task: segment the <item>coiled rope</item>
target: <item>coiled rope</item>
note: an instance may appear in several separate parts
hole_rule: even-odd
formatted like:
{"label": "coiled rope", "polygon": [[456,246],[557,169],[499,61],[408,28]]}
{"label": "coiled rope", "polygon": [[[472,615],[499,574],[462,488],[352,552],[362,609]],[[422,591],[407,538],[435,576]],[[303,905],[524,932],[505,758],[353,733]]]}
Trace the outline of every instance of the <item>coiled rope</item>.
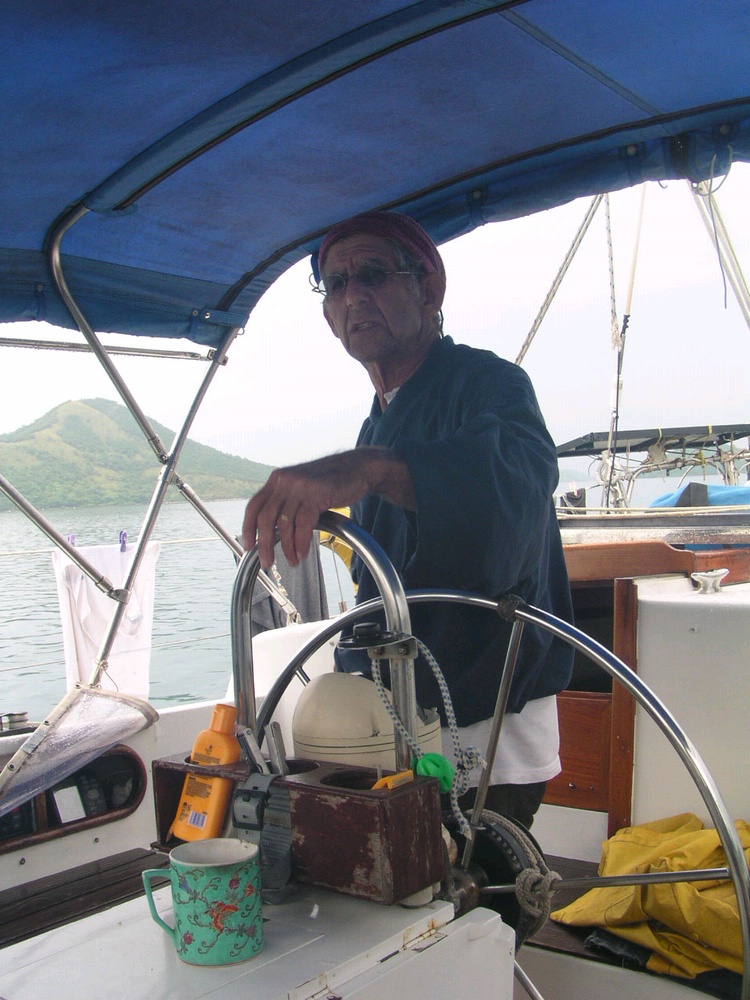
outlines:
{"label": "coiled rope", "polygon": [[549,869],[542,853],[533,839],[520,824],[507,817],[486,809],[482,816],[487,834],[503,853],[511,853],[522,867],[515,881],[515,894],[523,915],[515,928],[517,950],[527,938],[539,932],[549,918],[554,894],[554,886],[562,879],[558,873]]}

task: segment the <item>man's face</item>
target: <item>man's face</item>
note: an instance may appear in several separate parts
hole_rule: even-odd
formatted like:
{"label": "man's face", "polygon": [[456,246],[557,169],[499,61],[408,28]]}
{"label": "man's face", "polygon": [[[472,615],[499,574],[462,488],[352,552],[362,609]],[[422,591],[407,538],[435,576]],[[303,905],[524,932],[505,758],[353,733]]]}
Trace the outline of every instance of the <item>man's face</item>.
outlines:
{"label": "man's face", "polygon": [[409,275],[389,274],[381,287],[365,287],[354,276],[364,264],[380,264],[389,271],[401,270],[391,245],[386,239],[369,235],[356,235],[336,241],[329,251],[325,262],[324,277],[335,273],[349,276],[344,290],[336,296],[328,296],[324,303],[324,312],[328,323],[349,354],[361,363],[381,365],[406,361],[412,356],[423,353],[424,343],[436,336],[433,318],[442,303],[435,304],[430,275],[419,279]]}

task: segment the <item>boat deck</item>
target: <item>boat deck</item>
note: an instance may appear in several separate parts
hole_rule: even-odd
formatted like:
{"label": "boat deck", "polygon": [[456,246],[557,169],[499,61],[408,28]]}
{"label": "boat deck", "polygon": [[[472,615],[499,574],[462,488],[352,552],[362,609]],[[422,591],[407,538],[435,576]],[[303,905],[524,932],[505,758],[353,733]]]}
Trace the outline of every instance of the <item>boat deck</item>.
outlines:
{"label": "boat deck", "polygon": [[[157,851],[137,849],[77,867],[63,873],[0,892],[0,949],[8,948],[43,933],[106,911],[143,895],[141,872],[149,868],[165,867],[168,863],[167,855]],[[637,968],[623,958],[587,948],[584,943],[591,929],[566,927],[549,920],[539,933],[528,940],[527,946],[563,956],[584,958],[598,965],[605,972],[605,967]],[[712,996],[725,998],[739,996],[739,977],[729,973],[707,974],[692,983],[678,982]],[[546,860],[551,870],[557,871],[565,878],[591,877],[597,873],[597,864],[590,862],[548,855]],[[562,907],[580,895],[582,890],[561,890],[554,895],[554,908]],[[645,972],[646,977],[666,985],[666,979]],[[155,880],[155,890],[168,882],[166,875],[164,881]],[[392,909],[388,907],[376,907],[376,912]],[[139,910],[135,914],[139,919],[146,914]]]}
{"label": "boat deck", "polygon": [[[64,872],[0,892],[0,949],[85,916],[101,912],[117,904],[143,895],[142,870],[168,866],[168,856],[161,852],[144,849],[136,849],[70,869]],[[544,928],[531,939],[531,943],[549,949],[583,955],[603,961],[613,961],[605,956],[596,955],[584,947],[585,929],[570,928],[548,921]],[[597,867],[594,863],[559,857],[547,857],[550,868],[569,878],[595,875]],[[579,890],[564,890],[555,894],[554,907],[562,907],[580,894]],[[169,881],[165,875],[164,883],[155,880],[155,887]]]}
{"label": "boat deck", "polygon": [[[143,895],[142,870],[168,866],[168,855],[152,850],[136,849],[70,869],[65,872],[0,892],[0,948],[27,939],[85,916],[101,912],[117,904]],[[584,947],[587,930],[567,927],[549,921],[529,942],[541,947],[584,956],[606,962],[614,960],[594,953]],[[595,875],[597,867],[594,863],[559,857],[547,857],[550,868],[569,878]],[[555,894],[554,907],[562,907],[580,894],[579,890],[564,890]],[[164,883],[155,880],[155,887],[169,881],[165,875]]]}
{"label": "boat deck", "polygon": [[[0,892],[0,947],[4,947],[68,923],[79,918],[101,912],[119,903],[143,895],[141,872],[149,868],[167,867],[168,855],[152,850],[136,849],[70,869],[65,872]],[[540,947],[580,955],[606,962],[615,961],[586,949],[584,945],[588,930],[567,927],[548,921],[545,927],[529,941]],[[567,878],[592,876],[596,874],[596,863],[551,856],[547,858],[550,868]],[[562,890],[555,895],[554,907],[562,907],[581,894],[580,890]],[[169,881],[166,875],[163,883],[155,880],[155,887]]]}
{"label": "boat deck", "polygon": [[[115,905],[143,895],[142,870],[167,866],[168,856],[152,850],[135,849],[77,867],[61,873],[0,892],[0,948],[25,940],[83,917],[99,913]],[[154,879],[155,887],[169,881],[166,875],[163,883]]]}
{"label": "boat deck", "polygon": [[[253,960],[214,966],[186,965],[177,958],[172,938],[155,925],[143,898],[132,899],[0,950],[0,976],[4,995],[15,1000],[35,1000],[44,995],[93,996],[100,1000],[153,1000],[155,994],[189,1000],[245,1000],[252,995],[253,1000],[299,1000],[345,993],[366,1000],[380,1000],[384,996],[407,996],[412,1000],[427,1000],[436,995],[436,983],[444,997],[466,995],[481,1000],[511,997],[513,980],[513,934],[497,914],[479,907],[454,922],[452,904],[437,900],[417,909],[382,905],[305,885],[284,904],[263,906],[263,949]],[[171,889],[166,885],[153,891],[157,911],[171,921]]]}

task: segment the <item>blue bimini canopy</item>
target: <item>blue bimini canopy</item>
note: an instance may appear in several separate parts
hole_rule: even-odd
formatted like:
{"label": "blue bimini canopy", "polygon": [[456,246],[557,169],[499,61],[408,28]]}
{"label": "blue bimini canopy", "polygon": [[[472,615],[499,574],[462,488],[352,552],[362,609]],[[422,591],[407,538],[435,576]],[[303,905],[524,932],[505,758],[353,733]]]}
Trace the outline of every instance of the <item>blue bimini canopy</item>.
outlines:
{"label": "blue bimini canopy", "polygon": [[241,325],[270,283],[295,261],[314,250],[330,224],[364,209],[389,208],[409,212],[441,243],[485,223],[536,212],[575,198],[656,179],[687,178],[697,181],[726,171],[733,160],[750,158],[750,6],[746,0],[628,0],[513,0],[370,0],[346,4],[336,0],[169,0],[104,4],[96,0],[26,0],[0,8],[2,151],[0,182],[0,321],[43,319],[64,327],[77,327],[49,271],[56,255],[71,295],[94,330],[191,339],[205,345],[219,345],[228,329]]}

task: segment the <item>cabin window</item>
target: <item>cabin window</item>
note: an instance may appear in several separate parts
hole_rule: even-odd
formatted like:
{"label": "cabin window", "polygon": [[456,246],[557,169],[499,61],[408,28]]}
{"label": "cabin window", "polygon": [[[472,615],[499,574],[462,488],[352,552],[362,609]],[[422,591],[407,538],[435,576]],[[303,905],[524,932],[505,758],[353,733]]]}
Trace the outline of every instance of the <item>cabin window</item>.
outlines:
{"label": "cabin window", "polygon": [[19,848],[122,819],[136,810],[144,797],[147,785],[146,770],[139,756],[128,747],[117,745],[50,789],[18,807],[0,818],[0,854]]}

